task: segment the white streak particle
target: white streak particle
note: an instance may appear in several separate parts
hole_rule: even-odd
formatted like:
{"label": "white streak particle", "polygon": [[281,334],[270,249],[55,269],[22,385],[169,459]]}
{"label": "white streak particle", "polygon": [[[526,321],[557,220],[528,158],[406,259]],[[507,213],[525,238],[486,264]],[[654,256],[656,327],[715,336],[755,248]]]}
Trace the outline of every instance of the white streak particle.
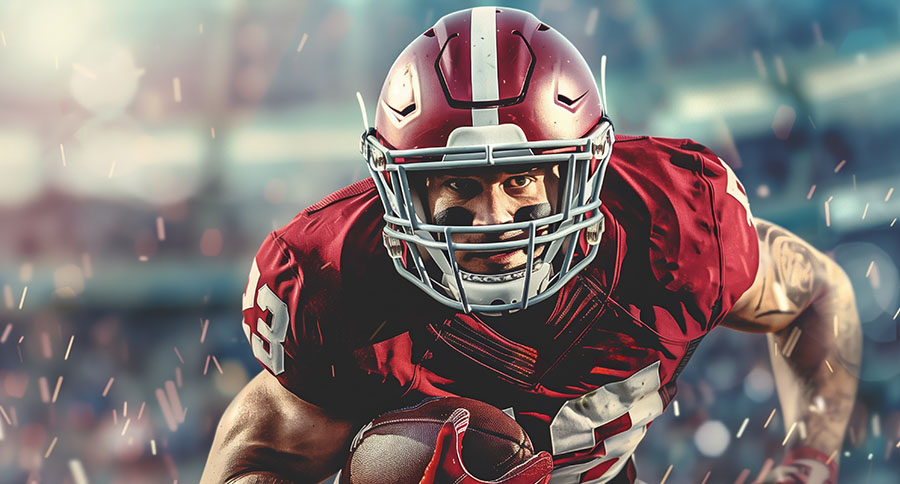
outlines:
{"label": "white streak particle", "polygon": [[740,439],[742,436],[749,422],[749,418],[745,418],[742,423],[736,435],[736,439]]}
{"label": "white streak particle", "polygon": [[305,45],[306,42],[308,38],[308,34],[304,33],[301,38],[301,39],[297,48],[297,53],[300,53]]}

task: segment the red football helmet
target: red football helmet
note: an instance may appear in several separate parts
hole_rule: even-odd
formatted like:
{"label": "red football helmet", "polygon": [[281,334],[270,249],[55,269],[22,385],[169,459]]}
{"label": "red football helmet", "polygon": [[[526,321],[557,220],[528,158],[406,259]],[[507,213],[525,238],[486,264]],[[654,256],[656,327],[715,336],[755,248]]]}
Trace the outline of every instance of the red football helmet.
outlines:
{"label": "red football helmet", "polygon": [[[404,49],[389,71],[377,102],[375,127],[364,132],[360,146],[385,208],[384,242],[399,273],[439,301],[459,310],[493,313],[522,309],[553,294],[594,258],[603,227],[599,193],[614,141],[613,129],[590,68],[570,41],[528,12],[504,7],[479,7],[448,14]],[[559,180],[558,199],[552,213],[495,225],[441,225],[430,219],[417,192],[416,174],[502,165],[536,165],[545,163],[558,165]],[[503,274],[474,274],[461,269],[456,257],[459,251],[496,252],[524,249],[528,263]],[[453,234],[495,234],[521,231],[524,235],[514,240],[474,243],[453,242]]]}

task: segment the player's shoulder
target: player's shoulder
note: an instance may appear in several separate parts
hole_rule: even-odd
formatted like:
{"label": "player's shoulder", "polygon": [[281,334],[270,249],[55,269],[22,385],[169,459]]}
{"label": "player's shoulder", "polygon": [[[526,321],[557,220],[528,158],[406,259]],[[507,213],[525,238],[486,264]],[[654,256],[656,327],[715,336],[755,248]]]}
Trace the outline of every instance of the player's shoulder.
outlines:
{"label": "player's shoulder", "polygon": [[257,255],[257,263],[263,263],[258,259],[285,259],[301,271],[306,270],[316,272],[329,267],[339,269],[342,263],[363,261],[377,254],[380,248],[379,234],[382,224],[383,209],[378,199],[377,192],[371,179],[366,179],[338,190],[299,212],[290,222],[270,233],[263,242]]}
{"label": "player's shoulder", "polygon": [[631,264],[649,264],[649,271],[631,270],[632,274],[646,273],[667,290],[690,298],[690,306],[713,309],[708,314],[710,320],[717,320],[750,285],[756,272],[758,253],[756,236],[745,191],[729,166],[710,149],[694,140],[645,136],[617,136],[613,154],[604,184],[604,203],[626,231],[629,257],[626,261]]}
{"label": "player's shoulder", "polygon": [[655,168],[655,173],[666,174],[682,172],[701,172],[707,175],[725,174],[727,164],[708,147],[690,138],[671,138],[640,135],[616,135],[616,142],[611,163],[626,163],[635,168]]}

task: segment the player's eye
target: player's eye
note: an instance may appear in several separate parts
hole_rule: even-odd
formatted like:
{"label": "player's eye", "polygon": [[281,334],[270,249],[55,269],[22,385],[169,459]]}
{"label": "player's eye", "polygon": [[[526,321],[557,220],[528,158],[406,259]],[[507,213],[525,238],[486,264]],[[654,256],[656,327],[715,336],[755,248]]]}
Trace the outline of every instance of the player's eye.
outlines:
{"label": "player's eye", "polygon": [[477,181],[466,178],[457,178],[448,180],[443,184],[461,196],[468,198],[475,196],[480,192],[481,186]]}
{"label": "player's eye", "polygon": [[507,179],[506,184],[511,188],[523,188],[529,185],[533,182],[533,178],[529,176],[523,175],[517,175]]}

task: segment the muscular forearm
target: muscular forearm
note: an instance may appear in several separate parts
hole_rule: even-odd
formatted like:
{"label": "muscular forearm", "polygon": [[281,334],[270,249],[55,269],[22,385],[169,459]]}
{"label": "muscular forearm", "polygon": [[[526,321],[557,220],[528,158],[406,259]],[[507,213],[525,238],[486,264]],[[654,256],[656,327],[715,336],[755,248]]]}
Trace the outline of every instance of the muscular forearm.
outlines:
{"label": "muscular forearm", "polygon": [[861,330],[852,289],[845,275],[836,265],[830,268],[831,277],[828,285],[823,288],[809,306],[789,325],[780,331],[769,334],[770,354],[787,432],[793,428],[788,445],[810,447],[837,459],[856,396],[857,379],[861,356]]}

